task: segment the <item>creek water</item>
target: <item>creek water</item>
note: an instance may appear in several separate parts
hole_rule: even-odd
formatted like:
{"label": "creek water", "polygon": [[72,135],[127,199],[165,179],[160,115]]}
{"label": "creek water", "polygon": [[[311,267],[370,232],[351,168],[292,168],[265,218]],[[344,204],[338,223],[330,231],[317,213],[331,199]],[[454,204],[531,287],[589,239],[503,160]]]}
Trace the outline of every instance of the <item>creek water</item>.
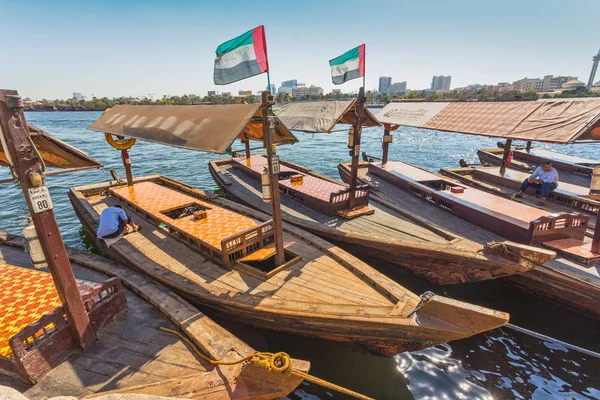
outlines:
{"label": "creek water", "polygon": [[[343,344],[252,328],[223,319],[216,313],[205,310],[212,317],[257,349],[268,351],[285,351],[293,356],[311,361],[313,374],[378,399],[547,399],[600,399],[600,359],[566,347],[558,342],[526,334],[506,327],[455,342],[420,351],[401,354],[391,358],[375,357]],[[600,352],[600,323],[574,312],[525,294],[502,282],[486,282],[442,288],[417,279],[387,265],[370,264],[418,294],[430,289],[436,293],[509,312],[512,323],[587,349]],[[100,112],[31,112],[25,114],[28,121],[88,153],[105,165],[105,169],[85,171],[47,178],[46,182],[51,192],[56,216],[66,245],[90,250],[89,243],[67,197],[68,187],[111,180],[108,170],[115,168],[124,177],[119,153],[105,142],[102,134],[86,129],[99,116]],[[456,166],[459,159],[477,162],[477,148],[495,147],[496,140],[472,136],[402,127],[394,133],[394,143],[390,148],[390,159],[399,159],[434,171],[442,167]],[[163,174],[207,190],[218,189],[208,172],[207,161],[219,156],[139,142],[130,152],[133,175]],[[308,166],[316,171],[339,179],[337,168],[338,162],[349,160],[345,133],[327,134],[296,133],[301,142],[291,146],[280,146],[279,153],[282,158]],[[19,187],[12,184],[0,185],[0,230],[21,234],[20,217],[28,213]],[[304,382],[289,398],[294,399],[317,399],[344,398],[339,394]],[[538,146],[600,160],[600,144],[561,146],[539,144]],[[381,154],[382,128],[370,128],[363,131],[362,149],[371,155]],[[8,170],[1,169],[0,179],[9,178]]]}

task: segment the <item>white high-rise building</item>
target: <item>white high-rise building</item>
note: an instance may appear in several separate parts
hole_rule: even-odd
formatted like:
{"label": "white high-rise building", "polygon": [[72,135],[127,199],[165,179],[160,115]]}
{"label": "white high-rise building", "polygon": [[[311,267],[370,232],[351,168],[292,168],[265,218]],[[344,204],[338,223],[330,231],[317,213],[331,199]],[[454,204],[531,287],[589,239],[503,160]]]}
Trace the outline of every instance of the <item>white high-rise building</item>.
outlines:
{"label": "white high-rise building", "polygon": [[379,79],[379,85],[378,89],[379,93],[384,94],[388,93],[388,91],[392,83],[392,79],[391,77],[381,76]]}
{"label": "white high-rise building", "polygon": [[450,89],[451,81],[451,76],[445,76],[439,75],[441,76],[433,76],[431,86],[431,90],[437,91],[438,90],[448,90]]}

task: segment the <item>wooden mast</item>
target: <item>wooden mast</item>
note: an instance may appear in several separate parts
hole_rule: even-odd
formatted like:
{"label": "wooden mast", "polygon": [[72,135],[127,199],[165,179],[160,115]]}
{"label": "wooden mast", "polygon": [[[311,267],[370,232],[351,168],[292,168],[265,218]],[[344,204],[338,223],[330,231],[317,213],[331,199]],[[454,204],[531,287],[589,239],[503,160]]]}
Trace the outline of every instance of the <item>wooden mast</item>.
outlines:
{"label": "wooden mast", "polygon": [[503,156],[500,168],[500,175],[504,175],[507,166],[506,164],[508,156],[510,152],[512,143],[512,139],[507,139],[504,148]]}
{"label": "wooden mast", "polygon": [[382,167],[383,167],[387,164],[389,147],[389,143],[390,142],[386,141],[386,137],[390,135],[390,131],[387,126],[388,125],[384,124],[384,134],[382,146],[383,147],[382,162]]}
{"label": "wooden mast", "polygon": [[354,134],[353,139],[352,148],[350,152],[352,157],[350,185],[349,202],[349,208],[351,209],[356,206],[356,189],[358,182],[358,169],[360,149],[360,145],[363,121],[365,120],[364,97],[364,87],[360,87],[355,105],[355,117],[353,125]]}
{"label": "wooden mast", "polygon": [[272,143],[274,142],[275,122],[275,117],[269,116],[270,108],[273,102],[273,95],[267,91],[262,91],[262,98],[263,137],[264,145],[266,149],[268,164],[268,172],[270,179],[270,184],[272,211],[272,216],[274,228],[274,232],[276,253],[276,265],[278,266],[285,263],[284,247],[282,229],[282,221],[280,205],[280,198],[278,176],[279,178],[279,160],[276,154],[276,146]]}
{"label": "wooden mast", "polygon": [[4,135],[7,147],[6,152],[10,154],[14,169],[19,181],[40,243],[60,299],[64,307],[67,318],[71,327],[75,343],[82,348],[88,348],[97,341],[95,333],[83,303],[57,223],[54,216],[53,208],[47,187],[44,184],[41,160],[31,140],[23,112],[23,106],[22,101],[17,91],[9,90],[0,90],[0,135]]}
{"label": "wooden mast", "polygon": [[131,161],[127,150],[122,150],[121,152],[123,164],[126,175],[127,185],[129,186],[133,186],[133,179],[131,169]]}

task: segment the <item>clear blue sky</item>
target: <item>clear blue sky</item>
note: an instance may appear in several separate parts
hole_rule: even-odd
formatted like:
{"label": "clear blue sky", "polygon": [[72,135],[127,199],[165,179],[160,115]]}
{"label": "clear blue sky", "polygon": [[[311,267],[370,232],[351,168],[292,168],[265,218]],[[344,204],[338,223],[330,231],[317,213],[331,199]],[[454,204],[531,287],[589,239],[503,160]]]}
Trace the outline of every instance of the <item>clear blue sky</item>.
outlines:
{"label": "clear blue sky", "polygon": [[[379,75],[392,76],[394,81],[407,81],[410,89],[428,88],[433,74],[452,74],[452,88],[476,83],[489,84],[551,74],[572,74],[587,82],[593,56],[600,47],[598,24],[600,0],[494,1],[490,0],[384,1],[247,1],[127,1],[28,1],[0,0],[0,30],[1,38],[0,87],[19,90],[24,97],[55,99],[71,97],[73,92],[81,92],[89,96],[154,95],[194,93],[205,95],[207,90],[232,91],[243,89],[259,90],[267,86],[264,75],[226,86],[215,86],[212,82],[214,51],[219,44],[261,24],[265,24],[272,80],[278,87],[282,80],[293,79],[321,86],[328,92],[332,89],[328,60],[364,42],[367,46],[367,89],[376,88]],[[341,86],[342,90],[356,90],[361,83],[357,79]]]}

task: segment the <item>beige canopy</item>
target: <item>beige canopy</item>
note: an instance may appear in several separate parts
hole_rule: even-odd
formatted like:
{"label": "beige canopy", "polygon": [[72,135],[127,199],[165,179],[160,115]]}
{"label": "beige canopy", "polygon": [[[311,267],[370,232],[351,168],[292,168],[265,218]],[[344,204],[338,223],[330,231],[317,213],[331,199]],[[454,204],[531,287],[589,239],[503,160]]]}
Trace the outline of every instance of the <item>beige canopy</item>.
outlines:
{"label": "beige canopy", "polygon": [[[288,128],[294,130],[310,132],[325,132],[330,133],[337,124],[352,124],[354,121],[354,112],[357,99],[352,100],[314,101],[285,103],[285,104],[280,103],[273,106],[273,111]],[[366,114],[367,118],[363,125],[365,127],[377,126],[381,125],[375,116],[366,108]]]}
{"label": "beige canopy", "polygon": [[600,100],[565,99],[552,101],[487,102],[419,103],[388,103],[376,116],[382,123],[417,127],[427,129],[520,140],[556,143],[571,143],[578,140],[600,140]]}
{"label": "beige canopy", "polygon": [[[48,133],[33,125],[28,124],[29,132],[33,142],[47,167],[67,169],[74,168],[100,168],[104,166],[101,163],[91,157],[86,153],[52,136]],[[0,166],[9,166],[8,160],[0,140]]]}
{"label": "beige canopy", "polygon": [[[226,105],[164,106],[160,105],[118,105],[106,111],[100,118],[90,125],[89,129],[184,148],[217,153],[224,153],[236,139],[249,140],[262,140],[262,112],[260,104],[232,104]],[[299,140],[281,123],[277,123],[274,143],[293,143]]]}

